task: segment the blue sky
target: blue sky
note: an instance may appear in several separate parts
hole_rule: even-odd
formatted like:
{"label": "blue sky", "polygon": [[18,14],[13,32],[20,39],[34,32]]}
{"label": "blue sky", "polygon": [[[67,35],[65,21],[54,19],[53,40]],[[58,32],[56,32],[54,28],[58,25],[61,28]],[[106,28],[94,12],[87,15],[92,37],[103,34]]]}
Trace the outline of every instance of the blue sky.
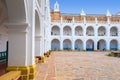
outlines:
{"label": "blue sky", "polygon": [[[60,11],[63,13],[80,13],[82,8],[84,10],[86,14],[106,14],[107,9],[110,9],[108,10],[112,13],[110,14],[116,14],[114,13],[120,12],[120,0],[57,0],[59,4],[60,8]],[[52,10],[54,6],[54,2],[55,4],[56,0],[50,0],[50,3]]]}

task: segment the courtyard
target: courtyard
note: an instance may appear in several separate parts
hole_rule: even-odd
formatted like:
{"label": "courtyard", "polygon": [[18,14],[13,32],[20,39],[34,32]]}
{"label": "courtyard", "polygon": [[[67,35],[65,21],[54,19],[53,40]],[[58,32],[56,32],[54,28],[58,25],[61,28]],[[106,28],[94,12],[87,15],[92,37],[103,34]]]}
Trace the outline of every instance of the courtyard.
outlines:
{"label": "courtyard", "polygon": [[46,58],[45,63],[39,64],[37,64],[37,75],[36,80],[120,80],[120,58],[113,57],[109,57],[105,55],[110,52],[81,52],[71,51],[73,52],[65,51],[53,51],[50,57],[48,58]]}

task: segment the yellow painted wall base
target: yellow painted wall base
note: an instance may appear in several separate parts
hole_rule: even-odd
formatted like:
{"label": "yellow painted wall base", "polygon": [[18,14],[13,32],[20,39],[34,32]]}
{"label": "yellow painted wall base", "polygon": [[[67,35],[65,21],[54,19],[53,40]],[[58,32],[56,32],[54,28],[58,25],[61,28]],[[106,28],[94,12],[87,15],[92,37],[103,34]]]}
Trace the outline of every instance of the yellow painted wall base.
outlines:
{"label": "yellow painted wall base", "polygon": [[21,79],[23,80],[27,80],[34,79],[36,74],[36,65],[31,65],[33,66],[10,66],[6,68],[8,69],[5,69],[9,72],[10,71],[21,71]]}
{"label": "yellow painted wall base", "polygon": [[36,64],[40,61],[39,60],[38,58],[35,58],[35,62]]}
{"label": "yellow painted wall base", "polygon": [[35,64],[31,66],[30,67],[30,72],[29,79],[31,80],[35,78],[36,74],[36,65]]}
{"label": "yellow painted wall base", "polygon": [[19,79],[21,75],[21,71],[11,71],[7,73],[1,76],[0,75],[0,80],[18,80],[18,77]]}

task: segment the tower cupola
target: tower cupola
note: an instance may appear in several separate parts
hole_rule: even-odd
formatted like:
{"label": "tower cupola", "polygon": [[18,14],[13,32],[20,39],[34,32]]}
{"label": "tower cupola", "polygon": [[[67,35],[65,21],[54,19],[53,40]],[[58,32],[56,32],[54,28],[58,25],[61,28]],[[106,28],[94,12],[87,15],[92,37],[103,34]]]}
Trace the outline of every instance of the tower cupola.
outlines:
{"label": "tower cupola", "polygon": [[54,5],[54,12],[59,12],[59,5],[57,1],[56,2]]}

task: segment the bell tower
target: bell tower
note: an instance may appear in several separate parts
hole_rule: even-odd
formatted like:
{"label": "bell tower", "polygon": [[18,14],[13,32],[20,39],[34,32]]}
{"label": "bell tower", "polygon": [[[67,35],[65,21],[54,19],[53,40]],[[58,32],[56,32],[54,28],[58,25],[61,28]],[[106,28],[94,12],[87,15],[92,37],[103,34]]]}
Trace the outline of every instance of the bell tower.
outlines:
{"label": "bell tower", "polygon": [[60,20],[60,14],[59,5],[57,1],[56,1],[54,5],[54,9],[52,13],[51,11],[51,16],[52,16],[51,20]]}
{"label": "bell tower", "polygon": [[59,5],[57,1],[56,2],[54,5],[54,12],[59,12]]}

